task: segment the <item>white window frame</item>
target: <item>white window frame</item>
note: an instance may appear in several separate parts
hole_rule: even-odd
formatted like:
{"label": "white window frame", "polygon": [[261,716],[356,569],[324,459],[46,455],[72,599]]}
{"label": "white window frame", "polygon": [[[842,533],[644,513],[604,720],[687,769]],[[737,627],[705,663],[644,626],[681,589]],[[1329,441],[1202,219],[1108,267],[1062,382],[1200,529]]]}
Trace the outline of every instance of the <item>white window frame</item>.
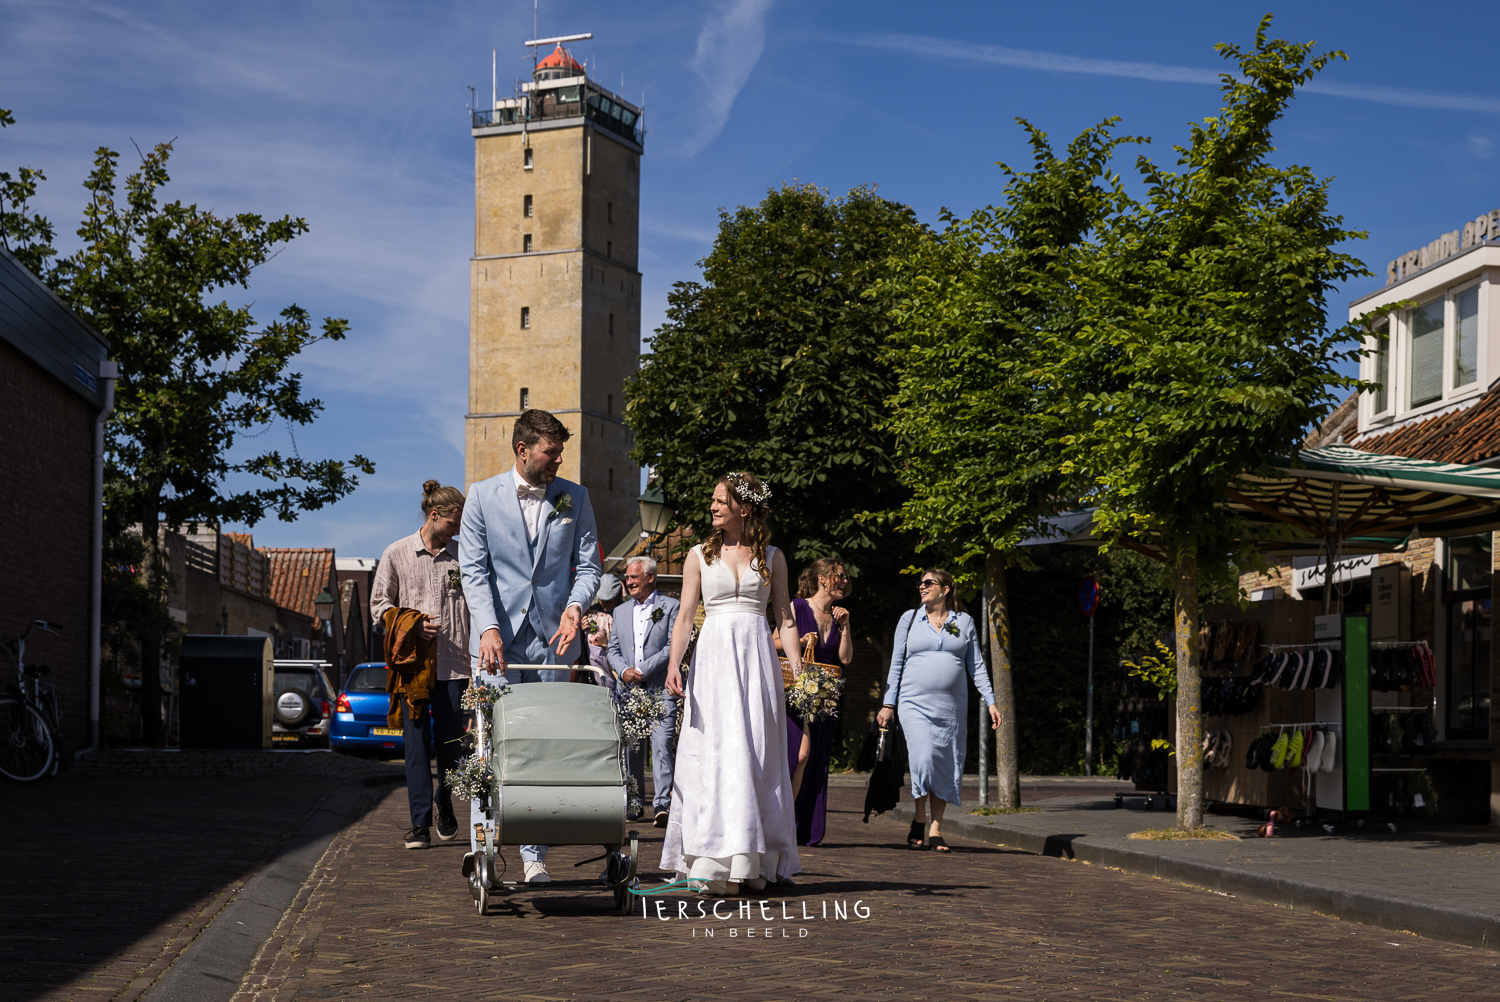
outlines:
{"label": "white window frame", "polygon": [[[1386,423],[1391,421],[1398,410],[1398,390],[1403,381],[1397,378],[1396,362],[1400,339],[1400,327],[1398,315],[1393,312],[1385,315],[1383,327],[1388,335],[1383,345],[1387,361],[1387,374],[1385,384],[1386,403],[1383,409],[1377,411],[1375,391],[1366,392],[1364,404],[1366,411],[1367,424]],[[1376,351],[1381,347],[1377,338],[1372,335],[1366,339],[1366,347],[1373,353],[1366,357],[1364,378],[1372,382],[1377,381],[1378,375]],[[1374,326],[1378,329],[1382,324],[1378,321]]]}
{"label": "white window frame", "polygon": [[[1411,403],[1412,385],[1410,363],[1412,355],[1412,318],[1415,307],[1391,315],[1390,366],[1392,385],[1388,390],[1388,410],[1378,414],[1373,409],[1373,394],[1369,394],[1368,417],[1371,423],[1382,423],[1440,409],[1482,393],[1488,384],[1488,339],[1489,283],[1483,274],[1442,289],[1440,295],[1419,300],[1418,307],[1440,300],[1443,304],[1443,335],[1441,396],[1418,406]],[[1479,290],[1475,381],[1461,386],[1455,385],[1457,310],[1456,295],[1478,286]],[[1374,358],[1370,357],[1368,367],[1369,379],[1374,380]]]}
{"label": "white window frame", "polygon": [[[1486,315],[1485,306],[1486,291],[1483,276],[1477,276],[1469,281],[1450,287],[1446,292],[1447,304],[1445,310],[1445,374],[1444,379],[1445,397],[1465,397],[1476,391],[1484,381],[1485,367],[1485,344],[1483,319]],[[1456,299],[1459,294],[1479,286],[1476,321],[1476,338],[1475,381],[1460,387],[1454,383],[1456,364],[1457,332],[1458,319]]]}

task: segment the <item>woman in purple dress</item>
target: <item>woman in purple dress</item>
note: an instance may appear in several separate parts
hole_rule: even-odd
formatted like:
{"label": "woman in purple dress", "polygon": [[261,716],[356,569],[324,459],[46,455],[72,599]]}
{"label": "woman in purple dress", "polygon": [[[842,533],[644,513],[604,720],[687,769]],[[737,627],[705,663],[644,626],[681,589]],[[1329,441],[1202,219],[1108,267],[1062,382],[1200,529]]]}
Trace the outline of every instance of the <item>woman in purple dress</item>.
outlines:
{"label": "woman in purple dress", "polygon": [[[792,601],[799,639],[815,634],[814,661],[845,666],[852,661],[853,647],[847,610],[833,604],[848,595],[849,579],[842,564],[833,558],[821,558],[806,566],[799,578],[798,597]],[[799,845],[819,845],[825,833],[828,772],[837,719],[825,717],[806,724],[788,708],[787,717],[788,751],[797,821],[797,840]]]}

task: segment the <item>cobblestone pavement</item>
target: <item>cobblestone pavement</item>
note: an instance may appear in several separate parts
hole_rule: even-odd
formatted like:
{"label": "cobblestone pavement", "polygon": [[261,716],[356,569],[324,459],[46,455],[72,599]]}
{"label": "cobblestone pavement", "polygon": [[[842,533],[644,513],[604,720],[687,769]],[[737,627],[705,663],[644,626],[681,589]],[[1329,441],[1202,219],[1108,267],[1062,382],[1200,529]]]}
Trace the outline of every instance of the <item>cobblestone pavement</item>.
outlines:
{"label": "cobblestone pavement", "polygon": [[[243,983],[235,1002],[443,996],[454,999],[565,1000],[588,998],[693,999],[899,998],[908,1000],[1021,998],[1114,1000],[1311,998],[1316,999],[1493,999],[1500,994],[1500,955],[1232,898],[1167,882],[951,838],[951,856],[905,849],[905,826],[880,817],[861,825],[862,790],[835,787],[827,845],[805,851],[798,886],[775,896],[718,903],[719,918],[699,916],[696,897],[647,898],[648,917],[613,914],[604,888],[549,887],[502,895],[486,917],[477,915],[458,872],[465,845],[445,842],[419,853],[399,848],[405,813],[404,790],[370,791],[371,809],[337,837]],[[554,876],[596,875],[601,864],[570,867],[596,849],[557,848],[550,866]],[[645,862],[659,860],[659,832],[646,827]]]}
{"label": "cobblestone pavement", "polygon": [[140,995],[232,897],[238,887],[292,835],[339,781],[339,777],[231,778],[63,777],[34,784],[3,786],[7,833],[0,854],[0,1000],[120,999],[129,1002]]}

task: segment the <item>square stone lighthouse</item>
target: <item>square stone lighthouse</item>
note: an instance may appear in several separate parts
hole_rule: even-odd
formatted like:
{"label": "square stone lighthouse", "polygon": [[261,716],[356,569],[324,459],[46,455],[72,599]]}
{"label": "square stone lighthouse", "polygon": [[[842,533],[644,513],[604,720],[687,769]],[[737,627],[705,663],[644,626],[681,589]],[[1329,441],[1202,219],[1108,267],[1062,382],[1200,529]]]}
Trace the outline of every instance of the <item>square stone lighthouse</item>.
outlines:
{"label": "square stone lighthouse", "polygon": [[471,266],[470,380],[466,433],[466,483],[504,473],[515,462],[510,442],[514,420],[528,407],[552,411],[572,432],[560,475],[587,486],[607,552],[635,523],[640,470],[628,457],[632,437],[622,422],[625,380],[637,369],[640,348],[639,183],[644,134],[640,127],[641,109],[598,85],[562,45],[583,35],[533,44],[556,44],[513,99],[495,100],[492,110],[475,110],[475,246]]}

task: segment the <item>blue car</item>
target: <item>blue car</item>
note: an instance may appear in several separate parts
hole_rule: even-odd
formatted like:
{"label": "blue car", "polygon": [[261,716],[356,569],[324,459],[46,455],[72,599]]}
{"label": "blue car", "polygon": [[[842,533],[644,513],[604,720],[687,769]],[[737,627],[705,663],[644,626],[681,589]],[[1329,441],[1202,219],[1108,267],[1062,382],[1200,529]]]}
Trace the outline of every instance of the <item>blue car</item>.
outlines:
{"label": "blue car", "polygon": [[336,702],[330,734],[331,747],[339,751],[372,753],[384,757],[400,757],[404,755],[404,743],[401,729],[387,727],[389,696],[386,690],[387,669],[384,662],[358,664],[351,672]]}

